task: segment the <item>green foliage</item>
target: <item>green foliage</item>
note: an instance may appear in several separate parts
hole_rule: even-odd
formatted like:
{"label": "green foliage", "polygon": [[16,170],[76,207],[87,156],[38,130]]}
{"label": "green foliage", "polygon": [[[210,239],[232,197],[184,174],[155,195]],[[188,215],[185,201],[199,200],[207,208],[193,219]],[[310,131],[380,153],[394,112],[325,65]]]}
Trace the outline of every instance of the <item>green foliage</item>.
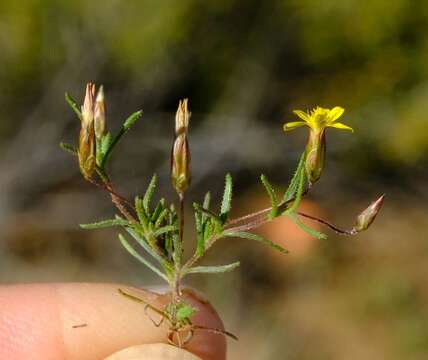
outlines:
{"label": "green foliage", "polygon": [[175,225],[167,225],[165,226],[160,228],[154,231],[153,234],[156,238],[157,237],[166,233],[173,232],[175,232],[179,230],[177,226]]}
{"label": "green foliage", "polygon": [[232,195],[233,185],[232,176],[228,173],[225,178],[225,185],[222,202],[221,204],[220,217],[221,221],[223,224],[226,222],[230,212],[231,208]]}
{"label": "green foliage", "polygon": [[256,241],[269,246],[274,249],[279,251],[283,253],[288,253],[288,250],[273,242],[257,234],[246,232],[230,232],[226,231],[221,235],[228,237],[237,237],[251,240]]}
{"label": "green foliage", "polygon": [[148,186],[144,196],[143,199],[143,207],[147,215],[148,214],[150,213],[150,206],[151,200],[153,196],[154,192],[156,188],[157,182],[157,178],[156,174],[154,174]]}
{"label": "green foliage", "polygon": [[163,273],[155,266],[138,253],[121,234],[118,234],[120,242],[125,249],[134,257],[139,261],[166,281],[168,282],[168,280],[167,276]]}
{"label": "green foliage", "polygon": [[168,309],[167,307],[167,312],[170,314],[175,313],[175,316],[178,322],[182,324],[188,324],[190,323],[190,319],[196,312],[197,314],[198,309],[190,305],[187,301],[183,300],[181,300],[177,304],[171,305]]}
{"label": "green foliage", "polygon": [[269,214],[269,219],[271,220],[275,218],[278,214],[278,201],[273,187],[268,180],[266,176],[262,174],[261,176],[261,180],[270,198],[272,208]]}
{"label": "green foliage", "polygon": [[294,196],[294,200],[292,204],[286,211],[287,213],[291,213],[295,211],[299,206],[301,202],[304,189],[305,179],[305,169],[303,168],[302,167],[296,179],[296,189],[293,195]]}
{"label": "green foliage", "polygon": [[326,239],[327,235],[316,230],[308,226],[302,222],[300,220],[298,215],[294,212],[286,212],[287,216],[300,228],[311,236],[316,238],[319,239]]}
{"label": "green foliage", "polygon": [[[214,236],[218,235],[222,232],[223,228],[224,220],[221,219],[221,214],[218,215],[209,210],[209,206],[211,197],[209,191],[205,196],[203,206],[198,205],[200,204],[194,203],[193,205],[195,212],[195,218],[197,238],[196,253],[199,257],[203,255],[206,249],[206,245],[209,240]],[[231,189],[231,179],[229,185]],[[226,207],[221,207],[226,210]],[[228,214],[226,212],[222,214]]]}
{"label": "green foliage", "polygon": [[80,120],[82,115],[81,112],[81,111],[78,106],[76,101],[74,100],[70,94],[66,92],[65,95],[65,99],[68,104],[75,113]]}
{"label": "green foliage", "polygon": [[304,151],[301,156],[296,170],[285,194],[284,193],[283,202],[285,202],[290,201],[295,195],[297,191],[298,185],[301,177],[301,173],[304,172],[305,158],[306,155]]}
{"label": "green foliage", "polygon": [[72,145],[67,143],[61,142],[60,144],[60,148],[66,152],[71,154],[75,156],[77,156],[77,149],[73,146]]}
{"label": "green foliage", "polygon": [[109,145],[106,150],[100,167],[103,169],[105,168],[111,156],[111,154],[116,145],[119,143],[122,138],[142,115],[142,111],[137,111],[129,116],[125,121],[117,135],[112,139],[109,140]]}
{"label": "green foliage", "polygon": [[211,274],[222,273],[232,271],[238,267],[239,267],[240,263],[239,261],[234,263],[225,265],[215,266],[199,266],[190,268],[186,270],[186,274],[203,273],[207,273]]}
{"label": "green foliage", "polygon": [[117,226],[129,226],[129,222],[121,218],[117,218],[115,219],[103,220],[98,222],[86,224],[80,224],[80,228],[88,230],[96,229],[112,227]]}

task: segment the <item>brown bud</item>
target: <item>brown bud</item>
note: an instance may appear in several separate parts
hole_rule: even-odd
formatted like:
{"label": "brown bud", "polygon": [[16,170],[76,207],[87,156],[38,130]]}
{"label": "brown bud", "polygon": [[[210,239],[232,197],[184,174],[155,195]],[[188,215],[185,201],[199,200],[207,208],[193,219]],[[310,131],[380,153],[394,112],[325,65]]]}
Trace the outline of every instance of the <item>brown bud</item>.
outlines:
{"label": "brown bud", "polygon": [[86,92],[85,96],[84,103],[81,110],[82,114],[82,128],[84,127],[86,128],[92,125],[94,116],[94,106],[95,88],[95,84],[91,83],[88,83],[86,87]]}
{"label": "brown bud", "polygon": [[363,211],[358,215],[356,223],[354,227],[355,232],[360,232],[365,230],[368,229],[376,217],[380,210],[383,204],[385,195],[383,195],[374,201]]}
{"label": "brown bud", "polygon": [[326,150],[326,146],[325,133],[324,129],[310,129],[308,142],[306,148],[306,156],[305,167],[307,178],[309,183],[312,184],[319,180],[325,165]]}
{"label": "brown bud", "polygon": [[191,181],[190,162],[190,152],[187,138],[187,134],[190,115],[188,108],[188,103],[187,99],[180,101],[177,111],[175,121],[175,137],[171,154],[171,178],[173,186],[179,195],[181,198],[189,186]]}
{"label": "brown bud", "polygon": [[102,138],[102,137],[105,133],[106,129],[105,108],[105,104],[103,86],[101,85],[98,91],[95,103],[94,114],[94,121],[95,135],[98,140]]}
{"label": "brown bud", "polygon": [[81,127],[79,139],[78,155],[79,161],[79,166],[82,174],[86,179],[90,179],[95,170],[96,159],[95,152],[95,142],[94,119],[94,107],[95,85],[89,82],[86,87],[86,93],[82,110]]}

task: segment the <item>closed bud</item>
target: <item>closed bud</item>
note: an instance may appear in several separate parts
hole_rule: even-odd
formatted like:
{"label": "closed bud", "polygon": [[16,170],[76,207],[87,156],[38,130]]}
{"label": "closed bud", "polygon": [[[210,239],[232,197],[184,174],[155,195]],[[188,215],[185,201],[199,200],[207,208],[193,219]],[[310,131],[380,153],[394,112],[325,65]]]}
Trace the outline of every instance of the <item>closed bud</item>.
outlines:
{"label": "closed bud", "polygon": [[385,195],[383,195],[369,205],[365,210],[358,215],[356,223],[354,227],[354,231],[356,232],[360,232],[365,230],[369,228],[369,227],[373,222],[380,210],[383,204]]}
{"label": "closed bud", "polygon": [[308,181],[310,185],[318,181],[321,176],[323,170],[325,165],[326,151],[326,146],[325,133],[324,129],[310,129],[308,142],[306,148],[306,153],[305,168]]}
{"label": "closed bud", "polygon": [[81,109],[82,117],[82,128],[84,127],[86,128],[92,125],[94,117],[94,106],[95,88],[95,84],[91,83],[88,83],[86,87],[86,92],[85,96],[84,103]]}
{"label": "closed bud", "polygon": [[100,140],[105,133],[106,131],[105,104],[103,86],[101,85],[98,91],[95,103],[94,114],[94,121],[95,135],[98,141],[99,140]]}
{"label": "closed bud", "polygon": [[175,137],[171,154],[171,176],[172,184],[179,196],[182,197],[189,186],[191,181],[190,160],[190,153],[187,136],[190,113],[188,110],[188,103],[187,99],[180,101],[177,111],[175,121]]}
{"label": "closed bud", "polygon": [[94,107],[95,85],[89,82],[86,87],[86,94],[82,108],[81,127],[80,131],[78,152],[79,166],[82,174],[86,179],[90,179],[95,171],[96,161],[96,157],[95,153],[96,149],[95,142],[94,119]]}

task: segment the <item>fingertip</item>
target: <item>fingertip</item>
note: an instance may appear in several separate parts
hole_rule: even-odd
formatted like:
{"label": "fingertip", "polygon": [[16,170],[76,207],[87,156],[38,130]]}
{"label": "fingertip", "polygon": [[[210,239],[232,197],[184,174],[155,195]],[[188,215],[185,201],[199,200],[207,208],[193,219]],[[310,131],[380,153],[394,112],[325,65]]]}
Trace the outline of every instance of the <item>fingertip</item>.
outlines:
{"label": "fingertip", "polygon": [[[45,285],[23,285],[0,287],[0,359],[50,359],[85,360],[102,359],[120,350],[131,346],[154,343],[167,343],[168,328],[166,322],[161,326],[155,326],[150,317],[145,313],[143,305],[119,295],[118,288],[128,289],[155,307],[162,308],[168,301],[168,296],[115,284],[49,284]],[[226,342],[224,336],[206,331],[195,331],[194,336],[185,348],[205,360],[224,360],[226,355]],[[199,311],[192,319],[194,324],[206,327],[224,329],[221,320],[211,305],[195,293],[185,290],[185,295]]]}

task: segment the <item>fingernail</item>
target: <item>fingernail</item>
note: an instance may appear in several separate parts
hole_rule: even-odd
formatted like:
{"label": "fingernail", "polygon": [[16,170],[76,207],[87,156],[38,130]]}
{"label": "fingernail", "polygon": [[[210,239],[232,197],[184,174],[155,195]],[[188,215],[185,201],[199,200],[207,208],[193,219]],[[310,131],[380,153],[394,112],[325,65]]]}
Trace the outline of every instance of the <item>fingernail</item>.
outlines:
{"label": "fingernail", "polygon": [[109,356],[104,360],[148,360],[146,359],[155,360],[202,360],[198,357],[185,350],[176,347],[171,345],[160,343],[155,344],[148,344],[135,346],[124,349]]}

